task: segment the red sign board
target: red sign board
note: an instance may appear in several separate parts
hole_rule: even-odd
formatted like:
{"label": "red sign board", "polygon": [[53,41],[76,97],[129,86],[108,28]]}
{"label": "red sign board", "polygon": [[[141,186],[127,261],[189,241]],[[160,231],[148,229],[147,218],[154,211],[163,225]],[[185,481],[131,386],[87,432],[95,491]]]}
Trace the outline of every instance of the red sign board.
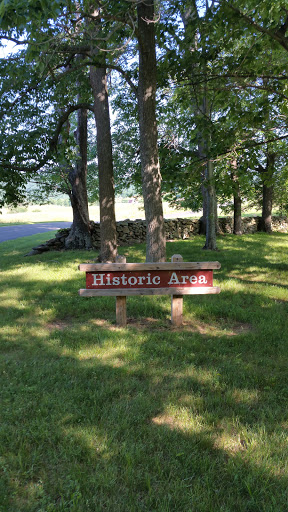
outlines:
{"label": "red sign board", "polygon": [[157,288],[178,288],[213,287],[213,270],[180,270],[167,270],[111,271],[107,272],[103,271],[86,272],[86,289],[112,290],[132,288],[142,289]]}

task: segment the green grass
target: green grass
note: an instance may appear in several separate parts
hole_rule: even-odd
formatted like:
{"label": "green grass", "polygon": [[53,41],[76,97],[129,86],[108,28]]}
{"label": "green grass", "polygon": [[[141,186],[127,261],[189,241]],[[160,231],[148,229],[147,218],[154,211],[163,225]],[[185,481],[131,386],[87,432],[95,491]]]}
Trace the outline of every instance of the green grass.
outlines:
{"label": "green grass", "polygon": [[[47,253],[40,256],[22,257],[37,243],[46,239],[48,234],[0,243],[0,313],[1,349],[0,512],[128,512],[132,511],[207,512],[287,512],[288,410],[287,346],[288,342],[288,235],[284,234],[218,237],[219,252],[202,252],[203,237],[168,244],[168,256],[179,252],[186,261],[220,260],[222,267],[215,275],[215,283],[221,286],[221,295],[184,297],[184,328],[176,329],[170,326],[170,302],[168,297],[132,297],[127,299],[129,324],[124,330],[115,326],[115,298],[80,298],[76,291],[85,285],[85,275],[76,268],[96,255],[87,252]],[[144,261],[144,245],[120,249],[129,261]]]}

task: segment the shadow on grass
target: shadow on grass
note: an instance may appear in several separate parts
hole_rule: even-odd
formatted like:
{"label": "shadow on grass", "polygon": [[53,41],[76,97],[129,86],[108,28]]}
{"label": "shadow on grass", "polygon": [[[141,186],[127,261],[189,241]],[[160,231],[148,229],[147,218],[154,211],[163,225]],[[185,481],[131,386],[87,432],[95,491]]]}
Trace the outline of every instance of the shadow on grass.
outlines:
{"label": "shadow on grass", "polygon": [[[36,341],[37,351],[25,348],[32,342],[15,339],[16,358],[5,359],[4,409],[2,439],[4,468],[2,494],[5,498],[4,510],[76,510],[182,510],[276,510],[285,510],[287,479],[278,460],[285,444],[270,445],[271,438],[279,432],[287,419],[284,403],[287,397],[276,394],[285,388],[277,378],[270,383],[274,388],[272,395],[264,390],[268,383],[260,367],[262,359],[254,354],[250,361],[238,356],[235,362],[235,352],[221,340],[221,353],[215,354],[215,344],[220,340],[202,340],[187,333],[172,333],[164,338],[145,332],[140,339],[132,332],[124,344],[120,330],[98,328],[98,348],[91,347],[86,331],[78,333],[78,340],[64,340],[66,335],[54,332],[44,340],[40,335]],[[271,370],[269,378],[275,377]]]}

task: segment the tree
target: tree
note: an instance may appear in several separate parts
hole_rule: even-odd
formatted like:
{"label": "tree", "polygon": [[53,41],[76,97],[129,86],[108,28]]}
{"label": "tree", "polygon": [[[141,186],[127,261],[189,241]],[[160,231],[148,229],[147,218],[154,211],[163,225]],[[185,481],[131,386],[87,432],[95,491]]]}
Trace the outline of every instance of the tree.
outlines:
{"label": "tree", "polygon": [[[285,90],[281,84],[283,68],[283,50],[279,51],[271,40],[263,41],[255,31],[253,23],[248,27],[240,16],[232,14],[225,2],[212,2],[204,14],[197,17],[198,2],[178,2],[178,6],[182,5],[182,17],[185,29],[185,37],[176,33],[175,40],[182,50],[179,54],[183,64],[180,72],[174,67],[176,43],[169,51],[175,78],[174,83],[177,91],[183,91],[182,95],[174,95],[172,105],[175,113],[175,99],[181,99],[190,115],[190,133],[198,133],[198,163],[190,146],[191,158],[200,169],[208,147],[211,163],[215,166],[214,175],[217,179],[217,190],[223,199],[223,204],[227,203],[227,197],[233,193],[235,209],[235,231],[240,232],[241,219],[240,214],[241,197],[240,191],[250,197],[247,188],[249,180],[244,176],[243,155],[249,169],[251,189],[254,190],[255,170],[253,163],[257,166],[256,152],[252,144],[259,144],[258,132],[264,122],[267,126],[267,110],[271,104],[277,103],[280,112],[280,98],[285,100]],[[275,120],[275,109],[261,143],[265,144],[274,132],[275,140],[284,136],[283,130]],[[285,9],[282,8],[282,19],[270,21],[271,29],[285,31]],[[205,112],[206,96],[210,113],[210,123],[207,123],[208,116],[196,119],[195,112]],[[183,141],[179,135],[182,125],[188,128],[183,114],[175,134],[183,147]],[[263,20],[271,15],[271,3],[265,2]],[[251,2],[249,7],[253,6],[253,21],[259,14],[258,4]],[[182,178],[183,183],[190,185],[186,166]],[[175,192],[179,187],[181,176],[177,174],[175,181]],[[180,156],[188,152],[180,148],[176,150]],[[190,144],[195,146],[195,137],[191,136]],[[195,187],[199,187],[199,179],[194,179]],[[221,178],[221,171],[226,173],[225,179]],[[209,96],[203,95],[203,91],[209,92]],[[234,160],[233,173],[230,165]],[[280,2],[276,8],[281,11]]]}
{"label": "tree", "polygon": [[[124,26],[132,21],[132,29],[137,39],[139,59],[139,73],[128,67],[129,54],[130,50],[135,56],[134,47],[134,41],[129,41],[128,51],[124,53],[124,57],[118,56],[118,65],[111,64],[111,53],[107,53],[109,61],[107,66],[120,72],[136,95],[138,109],[139,131],[139,138],[140,142],[139,149],[141,163],[142,189],[147,227],[146,250],[146,261],[162,261],[166,259],[166,245],[161,190],[161,176],[160,172],[157,140],[156,99],[156,74],[157,70],[155,48],[155,35],[154,2],[150,0],[143,2],[137,0],[125,1],[117,5],[107,3],[101,14],[105,20],[116,19],[112,15],[115,9],[117,13],[117,19],[122,21]],[[132,78],[138,78],[138,85],[136,87]],[[124,35],[123,47],[127,36],[124,28]]]}
{"label": "tree", "polygon": [[[174,33],[174,48],[166,52],[166,59],[178,51],[181,64],[181,71],[179,71],[179,62],[172,61],[172,72],[170,72],[171,81],[173,80],[178,91],[174,97],[183,102],[183,111],[185,104],[186,117],[188,113],[191,130],[193,134],[188,144],[192,156],[197,147],[198,159],[198,167],[202,181],[201,188],[203,196],[203,213],[206,236],[205,249],[213,250],[217,249],[216,242],[216,230],[217,212],[214,173],[213,148],[214,143],[213,138],[214,127],[213,108],[214,95],[209,88],[208,69],[215,46],[210,40],[209,29],[210,8],[207,4],[204,14],[201,3],[183,1],[177,2],[178,18],[181,14],[184,30],[184,35],[176,28],[169,26],[169,33]],[[168,5],[172,13],[174,8]],[[192,143],[194,147],[191,152]]]}
{"label": "tree", "polygon": [[[17,13],[17,25],[20,31],[28,30],[28,39],[30,53],[36,41],[36,53],[32,54],[34,59],[52,50],[58,58],[57,67],[60,67],[59,61],[62,55],[66,56],[66,66],[73,67],[76,55],[82,54],[87,58],[85,63],[91,62],[91,43],[97,49],[97,41],[106,41],[105,50],[108,50],[109,64],[111,68],[111,56],[114,51],[113,41],[119,40],[119,33],[123,36],[123,31],[119,30],[119,26],[129,25],[129,19],[138,11],[138,26],[140,62],[139,85],[139,107],[141,131],[141,157],[143,172],[143,193],[145,197],[147,221],[147,258],[152,259],[165,259],[165,238],[160,186],[161,181],[157,151],[157,128],[155,112],[156,68],[154,33],[154,3],[149,1],[149,7],[144,3],[122,1],[120,6],[110,2],[97,7],[96,11],[91,13],[90,8],[86,9],[86,5],[75,7],[71,4],[53,2],[51,10],[52,16],[44,8],[44,17],[39,17],[38,10],[34,11],[34,2],[30,3],[28,7],[23,3]],[[1,25],[8,29],[13,7],[7,4],[2,8],[4,23]],[[102,238],[113,253],[112,260],[115,255],[115,230],[110,229],[109,233],[114,239],[107,240],[108,231]],[[95,52],[92,51],[92,65],[100,69],[104,69],[102,48],[100,47],[98,63],[95,62]],[[102,205],[109,206],[110,210],[108,214],[110,224],[114,222],[111,215],[111,206],[114,200],[111,195],[100,201]],[[98,167],[103,168],[100,162],[104,153],[102,143],[98,150]],[[153,125],[153,135],[148,145],[145,141],[145,133],[149,133]],[[141,48],[152,50],[152,55],[146,62],[146,54],[141,53]],[[150,85],[152,89],[151,99],[147,101],[145,95]],[[84,19],[89,20],[85,25],[85,31],[80,31],[79,27]],[[98,26],[92,35],[88,28],[96,22]],[[147,70],[152,63],[153,75],[150,80]],[[99,17],[105,19],[105,23],[101,24],[98,38]],[[23,25],[24,12],[27,17],[28,25]],[[115,35],[116,39],[110,39],[110,30]],[[105,173],[100,172],[99,178],[101,182]],[[100,189],[106,193],[108,180],[105,186]],[[113,190],[111,178],[109,190]],[[49,61],[49,70],[54,69]],[[102,129],[97,131],[100,138]],[[41,42],[41,52],[37,46]],[[65,35],[72,34],[72,39]],[[132,30],[136,23],[134,18]],[[149,110],[148,119],[146,116]]]}
{"label": "tree", "polygon": [[98,162],[99,184],[100,225],[100,232],[101,246],[100,255],[101,261],[115,261],[117,254],[117,241],[116,228],[115,205],[114,175],[113,168],[112,145],[107,85],[107,73],[105,68],[97,68],[91,65],[90,70],[90,78],[94,99],[94,111],[97,133],[97,148]]}
{"label": "tree", "polygon": [[[63,77],[77,73],[76,83],[79,84],[79,77],[87,65],[85,57],[90,57],[90,47],[85,40],[86,35],[81,17],[83,17],[78,4],[74,9],[71,3],[67,10],[65,4],[62,12],[58,11],[56,17],[49,19],[50,12],[44,11],[44,16],[40,19],[32,10],[27,13],[31,23],[27,28],[31,32],[28,32],[28,49],[26,55],[31,55],[31,48],[36,50],[33,56],[37,60],[38,68],[43,59],[44,54],[49,62],[49,66],[44,68],[43,73],[56,75],[58,89]],[[102,258],[114,260],[117,252],[116,239],[116,231],[114,202],[112,152],[110,146],[110,160],[107,151],[107,136],[111,139],[107,93],[107,87],[104,92],[106,96],[104,103],[99,102],[98,90],[94,95],[94,109],[97,125],[98,151],[99,184],[100,190],[100,214],[101,250]],[[85,124],[84,119],[85,115],[83,109],[79,113],[78,117],[77,140],[79,144],[81,158],[77,160],[74,170],[69,172],[69,182],[73,182],[70,196],[74,214],[73,225],[67,243],[69,247],[79,247],[81,238],[83,242],[83,248],[90,248],[92,243],[88,241],[90,236],[87,197],[85,190],[87,171],[87,151],[85,139]],[[102,76],[99,81],[91,79],[91,86],[97,85],[101,95],[103,91]],[[94,74],[100,76],[103,70],[98,67]],[[53,58],[47,58],[51,53],[51,34],[52,36]],[[63,37],[62,26],[66,28],[65,33],[70,35]],[[98,23],[97,12],[95,16],[90,17]],[[24,30],[23,25],[20,24],[20,32]],[[106,175],[109,166],[110,178]],[[9,19],[9,8],[7,8],[7,16]],[[77,195],[76,199],[76,184],[78,184]],[[84,16],[90,19],[89,13]],[[41,43],[41,52],[38,48]],[[111,185],[107,186],[110,181]]]}
{"label": "tree", "polygon": [[[283,61],[281,53],[288,51],[288,39],[287,35],[288,25],[288,10],[282,2],[278,1],[273,2],[273,5],[265,0],[260,5],[253,0],[244,3],[241,1],[232,4],[229,2],[219,3],[224,10],[228,8],[233,13],[237,20],[239,26],[249,26],[254,36],[254,40],[259,39],[259,33],[264,42],[269,48],[268,53],[276,69],[282,73],[286,71],[286,66],[281,69]],[[267,232],[272,232],[271,221],[273,198],[273,176],[275,173],[275,162],[277,158],[277,154],[271,145],[267,144],[267,148],[265,160],[265,164],[259,164],[258,169],[261,175],[262,189],[262,213],[260,225],[261,229]],[[263,79],[263,86],[267,91],[271,90],[271,81],[268,76]],[[278,126],[274,122],[275,127],[273,132],[281,133]],[[278,112],[282,110],[278,99]],[[267,104],[272,99],[270,94]],[[268,123],[271,125],[271,115]],[[278,55],[277,65],[275,59]],[[283,87],[281,93],[283,94]]]}
{"label": "tree", "polygon": [[158,151],[157,138],[156,103],[156,78],[157,66],[156,68],[154,1],[152,0],[145,0],[145,2],[139,2],[137,6],[139,57],[138,109],[139,113],[140,151],[142,178],[142,185],[144,202],[145,214],[147,225],[146,252],[146,261],[166,261],[166,245],[164,221],[161,194],[161,180]]}
{"label": "tree", "polygon": [[[65,82],[65,93],[59,85],[55,88],[55,83],[47,75],[39,79],[39,67],[31,63],[25,63],[26,53],[22,51],[20,55],[13,55],[6,62],[6,67],[15,73],[15,83],[11,80],[11,76],[2,80],[3,90],[7,90],[6,99],[2,97],[3,130],[1,135],[3,147],[8,148],[1,154],[2,180],[5,171],[7,178],[7,183],[11,182],[11,175],[19,177],[24,186],[33,179],[39,182],[41,188],[46,192],[53,189],[55,185],[54,179],[56,168],[59,175],[57,182],[69,195],[73,211],[73,222],[71,231],[67,241],[67,248],[91,248],[92,244],[90,235],[87,193],[86,187],[87,171],[87,109],[76,103],[76,106],[67,105],[74,96],[73,90],[68,95]],[[73,140],[74,150],[71,154],[72,158],[67,158],[68,148],[71,143],[71,136],[69,141],[69,116],[78,110],[77,126]],[[21,199],[25,199],[26,192],[23,186]],[[81,86],[82,92],[86,87],[82,80]],[[29,71],[29,77],[24,73],[27,66]],[[6,194],[3,199],[7,203],[9,199]],[[13,192],[14,196],[18,194],[17,189]],[[13,156],[9,158],[11,151]]]}
{"label": "tree", "polygon": [[69,195],[73,212],[73,222],[68,236],[65,241],[65,247],[68,249],[92,249],[92,242],[89,223],[88,198],[87,193],[87,109],[79,109],[77,112],[77,128],[75,134],[76,144],[79,149],[79,153],[73,168],[72,168],[68,174],[68,179],[71,185],[71,191]]}

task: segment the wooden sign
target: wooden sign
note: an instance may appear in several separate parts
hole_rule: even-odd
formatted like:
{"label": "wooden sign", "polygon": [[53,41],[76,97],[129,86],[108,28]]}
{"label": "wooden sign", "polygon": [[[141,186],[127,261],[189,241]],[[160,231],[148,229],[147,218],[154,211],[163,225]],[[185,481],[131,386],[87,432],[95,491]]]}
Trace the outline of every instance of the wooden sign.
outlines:
{"label": "wooden sign", "polygon": [[138,271],[118,271],[104,272],[102,271],[86,272],[86,289],[103,290],[111,290],[140,288],[141,289],[154,288],[183,287],[187,288],[198,287],[209,287],[213,286],[213,270],[183,270],[171,271],[165,270],[148,271],[146,270]]}
{"label": "wooden sign", "polygon": [[79,269],[86,272],[86,289],[82,289],[78,292],[81,296],[126,295],[144,295],[149,294],[153,295],[160,294],[194,294],[219,293],[219,288],[213,286],[213,268],[220,268],[219,262],[204,262],[202,263],[184,263],[180,266],[176,266],[169,263],[145,264],[80,264]]}
{"label": "wooden sign", "polygon": [[[167,294],[172,296],[172,313],[171,315],[172,323],[179,325],[182,323],[182,310],[176,317],[173,322],[173,296],[178,300],[177,310],[182,309],[179,305],[179,300],[183,295],[192,294],[219,294],[220,288],[213,285],[213,270],[221,267],[220,262],[183,262],[181,255],[174,255],[171,262],[151,263],[124,263],[124,262],[97,264],[83,264],[79,265],[79,270],[86,272],[86,288],[78,290],[81,297],[102,296],[116,296],[119,306],[121,310],[125,309],[123,299],[120,306],[119,299],[135,295],[160,295]],[[119,316],[125,317],[125,320],[119,320],[121,325],[126,325],[126,311]],[[117,301],[116,303],[116,318],[117,316]]]}

